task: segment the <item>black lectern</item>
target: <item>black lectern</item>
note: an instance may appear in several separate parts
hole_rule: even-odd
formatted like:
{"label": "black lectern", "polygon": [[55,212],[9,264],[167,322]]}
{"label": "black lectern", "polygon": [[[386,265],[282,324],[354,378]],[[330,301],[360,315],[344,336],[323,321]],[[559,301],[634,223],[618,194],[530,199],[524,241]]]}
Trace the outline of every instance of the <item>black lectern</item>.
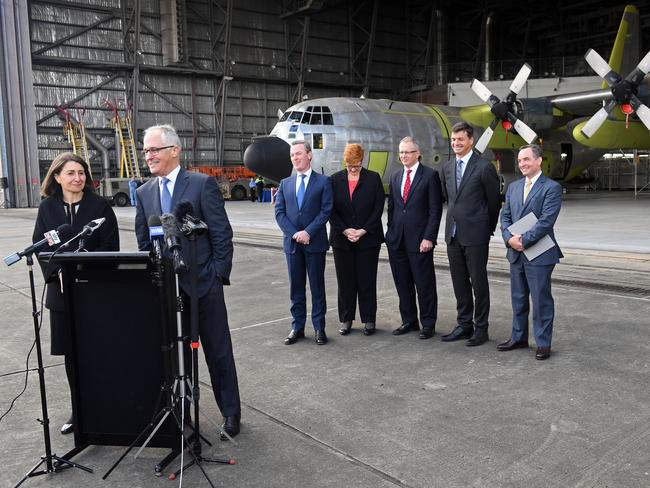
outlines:
{"label": "black lectern", "polygon": [[[176,340],[175,283],[172,266],[164,266],[163,277],[153,277],[156,270],[147,253],[84,252],[53,255],[51,266],[61,267],[66,311],[74,372],[72,402],[75,428],[74,432],[75,446],[80,450],[89,444],[100,445],[129,446],[156,414],[162,383],[173,384],[177,361],[171,349],[163,343],[170,338],[172,343]],[[173,448],[180,435],[173,418],[169,417],[149,443],[150,447]],[[163,321],[163,309],[156,281],[164,283],[166,316]],[[42,264],[50,258],[49,253],[43,253],[38,257]]]}

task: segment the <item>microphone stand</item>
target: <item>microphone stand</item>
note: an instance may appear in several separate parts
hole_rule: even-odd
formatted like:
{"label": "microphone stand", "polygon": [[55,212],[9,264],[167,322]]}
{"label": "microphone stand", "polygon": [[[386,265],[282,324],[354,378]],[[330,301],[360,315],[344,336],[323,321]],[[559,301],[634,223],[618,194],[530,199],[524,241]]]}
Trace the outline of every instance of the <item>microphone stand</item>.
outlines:
{"label": "microphone stand", "polygon": [[[26,255],[26,261],[28,269],[30,288],[32,307],[32,311],[35,339],[42,412],[43,419],[36,419],[42,424],[45,449],[45,455],[41,456],[41,460],[29,471],[24,476],[15,486],[14,488],[18,487],[28,478],[51,473],[56,473],[68,468],[73,467],[92,473],[92,469],[59,456],[52,452],[49,425],[50,422],[48,414],[45,381],[40,335],[39,318],[40,314],[37,308],[33,269],[33,256],[31,253]],[[38,471],[43,463],[45,463],[45,469]]]}
{"label": "microphone stand", "polygon": [[189,266],[190,280],[190,336],[192,355],[192,400],[194,404],[194,432],[193,436],[194,440],[190,450],[192,458],[188,464],[184,465],[181,462],[181,468],[168,477],[173,480],[186,469],[193,465],[197,465],[207,478],[210,485],[214,487],[201,465],[202,462],[210,463],[229,464],[235,464],[235,459],[228,459],[208,458],[202,455],[202,450],[199,418],[200,414],[199,400],[200,396],[199,381],[198,354],[198,350],[200,346],[199,339],[199,326],[198,322],[199,314],[198,286],[197,283],[198,279],[196,265],[197,259],[196,242],[197,232],[189,232],[185,234],[190,243],[190,262]]}

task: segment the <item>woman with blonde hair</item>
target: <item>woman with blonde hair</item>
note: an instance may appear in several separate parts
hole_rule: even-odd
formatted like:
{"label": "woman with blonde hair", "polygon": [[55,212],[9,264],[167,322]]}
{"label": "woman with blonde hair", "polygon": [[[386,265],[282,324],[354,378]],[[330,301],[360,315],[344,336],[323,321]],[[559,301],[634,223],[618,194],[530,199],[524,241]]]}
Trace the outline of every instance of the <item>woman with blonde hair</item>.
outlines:
{"label": "woman with blonde hair", "polygon": [[376,329],[376,312],[377,308],[376,285],[379,250],[384,239],[383,227],[381,221],[385,198],[384,188],[379,174],[362,167],[364,151],[360,144],[347,144],[343,156],[345,168],[331,176],[334,203],[330,219],[330,244],[333,250],[338,286],[338,308],[339,318],[342,325],[339,331],[341,335],[349,335],[356,312],[357,298],[359,305],[360,318],[364,326],[364,335],[372,335]]}

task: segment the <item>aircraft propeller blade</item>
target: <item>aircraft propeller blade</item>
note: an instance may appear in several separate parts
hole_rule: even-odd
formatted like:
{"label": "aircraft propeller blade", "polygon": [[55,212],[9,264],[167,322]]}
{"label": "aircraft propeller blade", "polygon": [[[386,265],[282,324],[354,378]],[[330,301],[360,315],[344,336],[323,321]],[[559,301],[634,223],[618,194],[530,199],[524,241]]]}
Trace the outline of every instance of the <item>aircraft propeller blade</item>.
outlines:
{"label": "aircraft propeller blade", "polygon": [[650,52],[648,52],[645,56],[639,63],[637,67],[644,75],[650,72]]}
{"label": "aircraft propeller blade", "polygon": [[632,95],[630,99],[631,104],[640,120],[641,120],[648,129],[650,129],[650,110],[636,95]]}
{"label": "aircraft propeller blade", "polygon": [[489,98],[493,96],[489,89],[481,82],[475,78],[471,83],[470,87],[475,94],[484,102],[488,102]]}
{"label": "aircraft propeller blade", "polygon": [[491,123],[489,127],[487,127],[477,142],[474,146],[474,150],[480,155],[484,153],[492,137],[494,130],[499,122],[499,120],[495,118]]}
{"label": "aircraft propeller blade", "polygon": [[532,70],[530,66],[526,62],[520,70],[513,81],[509,88],[511,92],[515,94],[519,94],[519,93],[525,84]]}
{"label": "aircraft propeller blade", "polygon": [[587,138],[591,138],[596,131],[600,128],[607,118],[609,114],[613,109],[616,105],[616,100],[612,100],[604,107],[603,107],[591,117],[581,130],[582,134]]}
{"label": "aircraft propeller blade", "polygon": [[589,49],[585,55],[585,59],[591,68],[611,86],[621,79],[620,77],[598,53],[594,49]]}
{"label": "aircraft propeller blade", "polygon": [[529,145],[537,138],[537,134],[527,125],[519,119],[515,117],[513,124],[516,131]]}

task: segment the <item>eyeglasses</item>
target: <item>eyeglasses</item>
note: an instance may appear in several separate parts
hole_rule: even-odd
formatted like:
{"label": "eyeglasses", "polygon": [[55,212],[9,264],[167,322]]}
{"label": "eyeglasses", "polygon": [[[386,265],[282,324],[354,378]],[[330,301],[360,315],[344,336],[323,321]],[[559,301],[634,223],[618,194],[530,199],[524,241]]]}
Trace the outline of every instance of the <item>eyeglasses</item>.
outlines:
{"label": "eyeglasses", "polygon": [[363,166],[360,164],[351,164],[345,163],[346,168],[349,169],[359,169]]}
{"label": "eyeglasses", "polygon": [[175,147],[175,145],[167,145],[169,146],[159,147],[150,147],[152,148],[143,149],[142,153],[143,152],[144,156],[149,156],[147,155],[152,154],[154,155],[165,149],[169,149],[170,148]]}
{"label": "eyeglasses", "polygon": [[419,151],[415,150],[411,150],[413,151],[399,151],[399,155],[404,155],[413,154]]}

